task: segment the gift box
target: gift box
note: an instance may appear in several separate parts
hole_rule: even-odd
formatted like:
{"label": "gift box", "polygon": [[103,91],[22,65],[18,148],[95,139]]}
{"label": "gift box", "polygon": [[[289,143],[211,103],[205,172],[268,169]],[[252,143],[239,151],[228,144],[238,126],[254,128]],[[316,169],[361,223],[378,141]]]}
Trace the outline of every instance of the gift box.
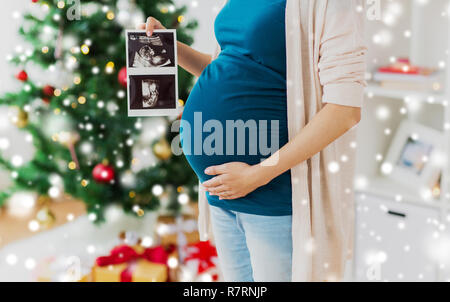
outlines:
{"label": "gift box", "polygon": [[41,260],[36,267],[33,273],[34,279],[38,282],[92,282],[92,277],[90,268],[82,265],[79,257],[75,256],[60,256],[58,257],[51,257]]}
{"label": "gift box", "polygon": [[185,282],[204,282],[221,281],[221,276],[218,267],[218,261],[216,248],[208,241],[204,242],[199,242],[185,246],[184,251],[185,257],[179,271],[178,280]]}
{"label": "gift box", "polygon": [[158,217],[156,230],[160,244],[164,246],[168,246],[173,245],[183,246],[187,244],[196,244],[199,240],[199,236],[197,224],[197,220],[194,216],[190,215],[183,215],[179,217],[167,216],[160,216]]}
{"label": "gift box", "polygon": [[139,246],[120,245],[114,248],[110,253],[110,255],[97,258],[95,265],[92,270],[92,277],[94,282],[163,282],[168,281],[168,263],[170,252],[165,249],[161,246],[146,248]]}
{"label": "gift box", "polygon": [[95,266],[92,271],[92,277],[94,282],[166,282],[168,277],[167,272],[167,268],[165,265],[149,262],[145,260],[139,260],[129,264],[110,265],[105,267]]}

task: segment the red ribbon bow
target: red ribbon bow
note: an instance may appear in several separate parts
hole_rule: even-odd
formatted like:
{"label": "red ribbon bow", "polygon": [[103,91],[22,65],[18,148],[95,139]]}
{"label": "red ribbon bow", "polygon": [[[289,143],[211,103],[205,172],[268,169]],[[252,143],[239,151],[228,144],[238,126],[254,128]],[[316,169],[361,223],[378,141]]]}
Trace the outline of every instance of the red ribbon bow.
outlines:
{"label": "red ribbon bow", "polygon": [[129,246],[125,245],[120,245],[111,250],[110,255],[106,256],[98,257],[96,260],[96,264],[101,267],[126,263],[130,263],[125,270],[121,272],[120,278],[120,282],[132,282],[132,276],[135,262],[140,259],[146,260],[150,262],[163,264],[167,266],[168,252],[161,246],[146,248],[140,255],[136,250]]}
{"label": "red ribbon bow", "polygon": [[[188,252],[187,250],[188,255],[185,259],[186,262],[190,260],[197,260],[199,261],[197,269],[197,273],[200,274],[217,265],[212,261],[213,257],[217,257],[217,252],[215,247],[211,245],[209,241],[204,242],[199,242],[195,244],[188,246]],[[195,252],[189,253],[189,249],[194,248]]]}

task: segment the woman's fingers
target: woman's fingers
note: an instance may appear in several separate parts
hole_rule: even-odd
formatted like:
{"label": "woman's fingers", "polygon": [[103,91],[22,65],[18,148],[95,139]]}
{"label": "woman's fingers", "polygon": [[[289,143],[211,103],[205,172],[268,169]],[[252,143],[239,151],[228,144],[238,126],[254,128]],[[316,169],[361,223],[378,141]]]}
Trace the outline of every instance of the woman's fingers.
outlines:
{"label": "woman's fingers", "polygon": [[145,29],[148,36],[150,36],[152,35],[154,30],[157,29],[162,29],[164,28],[158,20],[152,17],[148,17],[147,20],[146,24],[146,28]]}
{"label": "woman's fingers", "polygon": [[211,194],[209,195],[217,195],[226,193],[228,189],[228,187],[223,185],[220,185],[220,186],[213,188],[212,188],[207,191]]}
{"label": "woman's fingers", "polygon": [[204,172],[205,174],[210,175],[214,175],[223,174],[227,172],[228,165],[226,164],[222,164],[224,165],[212,166],[211,166],[205,169]]}
{"label": "woman's fingers", "polygon": [[136,28],[136,29],[140,29],[141,30],[146,29],[146,23],[140,23],[142,24],[138,24]]}
{"label": "woman's fingers", "polygon": [[212,188],[217,187],[223,184],[221,176],[217,176],[209,180],[204,182],[203,185],[207,190],[211,189]]}
{"label": "woman's fingers", "polygon": [[218,199],[222,199],[231,200],[241,198],[247,195],[240,192],[232,191],[228,190],[228,191],[223,192],[216,195],[220,198]]}
{"label": "woman's fingers", "polygon": [[239,196],[235,194],[221,194],[223,195],[219,195],[219,200],[233,200],[239,198]]}
{"label": "woman's fingers", "polygon": [[229,198],[229,196],[230,198],[232,194],[228,192],[224,192],[222,193],[217,195],[219,198],[219,200],[228,200]]}

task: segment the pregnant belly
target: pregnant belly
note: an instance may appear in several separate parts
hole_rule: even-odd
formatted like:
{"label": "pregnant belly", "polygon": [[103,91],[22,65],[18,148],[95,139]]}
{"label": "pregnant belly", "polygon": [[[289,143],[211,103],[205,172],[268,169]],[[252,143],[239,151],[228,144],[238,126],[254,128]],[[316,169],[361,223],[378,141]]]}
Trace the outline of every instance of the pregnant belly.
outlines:
{"label": "pregnant belly", "polygon": [[236,69],[236,65],[229,71],[218,62],[207,67],[191,92],[183,112],[181,127],[181,139],[183,150],[188,161],[202,182],[211,177],[204,174],[204,169],[213,165],[218,165],[229,162],[243,162],[253,165],[268,157],[288,142],[287,126],[286,95],[284,83],[279,78],[261,81],[260,73],[251,76],[248,67],[240,72]]}

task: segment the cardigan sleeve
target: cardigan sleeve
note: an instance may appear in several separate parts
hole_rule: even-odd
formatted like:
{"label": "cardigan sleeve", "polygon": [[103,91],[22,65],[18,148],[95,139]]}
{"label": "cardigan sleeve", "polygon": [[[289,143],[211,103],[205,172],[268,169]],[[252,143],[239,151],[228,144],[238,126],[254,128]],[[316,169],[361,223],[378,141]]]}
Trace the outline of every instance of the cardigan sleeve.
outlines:
{"label": "cardigan sleeve", "polygon": [[327,1],[327,6],[326,10],[323,30],[321,34],[318,65],[319,71],[319,77],[323,90],[323,95],[322,102],[354,107],[361,107],[363,101],[364,95],[366,63],[366,55],[367,49],[364,44],[364,10],[357,9],[364,6],[361,0],[343,0],[335,1]]}

